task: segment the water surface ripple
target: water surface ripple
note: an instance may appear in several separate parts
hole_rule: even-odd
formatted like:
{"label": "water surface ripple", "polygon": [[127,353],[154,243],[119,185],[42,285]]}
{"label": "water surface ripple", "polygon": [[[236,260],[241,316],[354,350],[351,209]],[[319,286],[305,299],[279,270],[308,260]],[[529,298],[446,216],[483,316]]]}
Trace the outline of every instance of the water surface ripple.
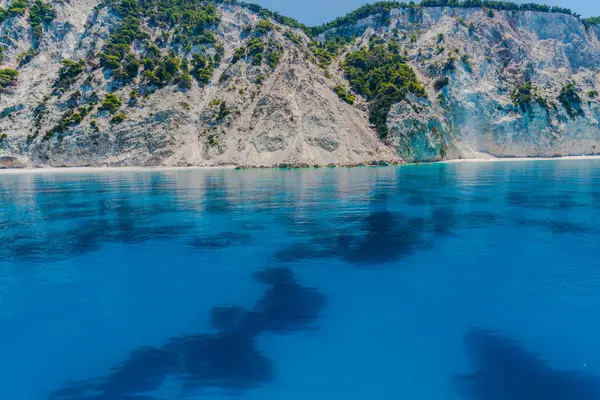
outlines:
{"label": "water surface ripple", "polygon": [[599,400],[600,396],[600,161],[583,160],[470,164],[445,164],[380,168],[233,171],[227,170],[18,174],[0,174],[0,398],[15,400],[143,400],[198,399],[294,400],[318,399],[525,400]]}

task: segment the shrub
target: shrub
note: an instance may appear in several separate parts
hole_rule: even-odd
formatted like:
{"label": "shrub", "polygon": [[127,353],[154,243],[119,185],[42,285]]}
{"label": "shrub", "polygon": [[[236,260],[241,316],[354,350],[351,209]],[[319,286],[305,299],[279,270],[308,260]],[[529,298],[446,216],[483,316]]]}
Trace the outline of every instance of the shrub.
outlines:
{"label": "shrub", "polygon": [[220,105],[218,113],[216,117],[217,122],[218,121],[221,121],[225,119],[230,113],[230,111],[227,107],[227,106],[226,102],[221,102]]}
{"label": "shrub", "polygon": [[76,79],[84,70],[85,66],[85,62],[83,60],[75,61],[69,59],[65,59],[61,61],[62,65],[59,71],[57,81],[53,84],[54,88],[59,89],[67,89]]}
{"label": "shrub", "polygon": [[116,70],[120,67],[121,63],[131,52],[131,44],[136,40],[142,40],[148,38],[148,34],[143,31],[140,19],[132,16],[127,16],[115,30],[110,35],[101,55],[101,64],[104,68]]}
{"label": "shrub", "polygon": [[142,74],[142,76],[145,82],[150,85],[155,86],[160,86],[161,83],[160,80],[153,71],[149,70],[145,70]]}
{"label": "shrub", "polygon": [[345,16],[320,26],[306,29],[310,33],[313,35],[318,35],[325,32],[330,29],[356,23],[357,21],[370,16],[379,14],[383,19],[383,23],[389,17],[389,13],[392,9],[404,6],[409,9],[416,6],[413,4],[400,3],[395,1],[383,1],[365,5]]}
{"label": "shrub", "polygon": [[360,49],[347,55],[343,67],[353,89],[358,93],[364,96],[371,102],[369,119],[371,123],[375,125],[380,136],[384,137],[388,135],[387,120],[388,114],[393,104],[402,100],[409,92],[419,96],[427,96],[422,84],[418,82],[416,74],[408,64],[405,57],[391,52],[386,44],[377,44],[371,47]]}
{"label": "shrub", "polygon": [[443,76],[445,77],[438,78],[434,83],[434,89],[439,92],[440,91],[449,84],[449,77],[447,76]]}
{"label": "shrub", "polygon": [[472,71],[471,60],[469,55],[467,54],[463,54],[461,57],[461,59],[467,71],[470,72]]}
{"label": "shrub", "polygon": [[191,89],[192,85],[192,78],[188,72],[182,74],[179,78],[178,85],[181,89],[186,90]]}
{"label": "shrub", "polygon": [[101,109],[109,111],[110,113],[114,113],[120,109],[121,105],[121,101],[117,95],[109,93],[105,97],[101,104]]}
{"label": "shrub", "polygon": [[214,65],[211,65],[203,54],[194,53],[196,54],[193,54],[191,63],[192,67],[191,75],[197,80],[200,86],[204,86],[208,84],[212,78],[214,70]]}
{"label": "shrub", "polygon": [[243,45],[235,50],[234,55],[232,59],[232,63],[234,64],[238,62],[241,58],[242,59],[246,57],[246,49]]}
{"label": "shrub", "polygon": [[115,115],[110,119],[110,123],[114,125],[120,124],[122,122],[126,119],[126,115],[122,112]]}
{"label": "shrub", "polygon": [[26,13],[27,9],[27,4],[26,0],[13,0],[10,4],[7,9],[7,14],[10,18],[11,17],[18,15],[23,15]]}
{"label": "shrub", "polygon": [[312,42],[309,47],[317,59],[317,64],[323,68],[327,68],[338,55],[340,51],[345,45],[351,43],[354,39],[353,35],[349,37],[345,36],[333,36],[321,43],[319,42]]}
{"label": "shrub", "polygon": [[113,55],[108,54],[104,54],[101,58],[101,64],[104,68],[112,70],[117,70],[120,66],[121,61],[120,57]]}
{"label": "shrub", "polygon": [[269,21],[264,19],[261,19],[254,30],[255,34],[258,36],[266,35],[269,32],[275,29],[275,25]]}
{"label": "shrub", "polygon": [[6,88],[15,84],[17,79],[19,75],[18,71],[17,71],[13,69],[0,69],[0,89]]}
{"label": "shrub", "polygon": [[247,55],[252,56],[264,53],[265,49],[265,44],[263,40],[259,38],[252,38],[248,41],[247,48]]}
{"label": "shrub", "polygon": [[8,137],[9,136],[5,133],[1,134],[0,135],[0,150],[4,149],[3,148],[4,143],[3,143]]}
{"label": "shrub", "polygon": [[512,100],[515,105],[520,107],[523,112],[530,110],[533,103],[538,103],[548,109],[548,104],[547,100],[541,97],[538,93],[538,88],[531,83],[533,82],[527,82],[524,84],[516,87],[513,91],[511,95]]}
{"label": "shrub", "polygon": [[599,97],[598,96],[598,91],[594,90],[591,90],[587,92],[588,97],[593,98]]}
{"label": "shrub", "polygon": [[267,65],[274,69],[279,63],[280,59],[283,54],[283,52],[278,50],[274,50],[267,53],[266,60]]}
{"label": "shrub", "polygon": [[43,24],[49,24],[55,18],[55,14],[52,7],[40,0],[35,0],[35,1],[30,8],[29,18],[29,22],[33,32],[34,38],[38,39],[41,37],[43,30]]}
{"label": "shrub", "polygon": [[45,137],[48,138],[52,136],[56,133],[62,133],[70,127],[75,126],[80,124],[84,117],[77,111],[70,110],[64,113],[59,121],[56,126],[55,126],[47,133]]}
{"label": "shrub", "polygon": [[23,52],[17,55],[16,61],[18,62],[18,66],[21,67],[29,63],[37,53],[37,51],[32,47],[25,52]]}
{"label": "shrub", "polygon": [[350,92],[346,90],[346,88],[340,85],[339,85],[334,88],[335,92],[342,101],[344,101],[349,104],[354,104],[355,100],[355,96],[353,96]]}
{"label": "shrub", "polygon": [[137,102],[140,95],[137,89],[132,89],[129,95],[128,106],[134,106]]}
{"label": "shrub", "polygon": [[85,64],[83,60],[76,61],[65,59],[61,61],[62,65],[59,71],[59,79],[68,79],[76,77],[84,70]]}
{"label": "shrub", "polygon": [[297,36],[290,30],[289,30],[285,32],[284,36],[290,40],[292,42],[297,45],[301,45],[301,42],[298,36]]}
{"label": "shrub", "polygon": [[215,53],[214,57],[213,55],[214,64],[218,66],[222,61],[222,55],[219,53]]}
{"label": "shrub", "polygon": [[447,72],[453,72],[456,70],[456,66],[455,63],[456,59],[452,56],[449,56],[444,66],[444,71]]}
{"label": "shrub", "polygon": [[132,79],[136,77],[139,73],[141,65],[137,60],[134,54],[128,54],[124,62],[122,76],[127,79]]}
{"label": "shrub", "polygon": [[262,64],[263,59],[263,55],[262,53],[258,53],[254,55],[252,59],[252,65],[259,66]]}
{"label": "shrub", "polygon": [[592,17],[590,18],[584,19],[583,22],[586,27],[590,27],[592,26],[599,25],[600,23],[600,17]]}
{"label": "shrub", "polygon": [[577,88],[574,82],[570,82],[562,88],[560,93],[558,97],[559,102],[564,106],[567,112],[571,118],[575,118],[578,116],[583,116],[584,113],[581,107],[581,99],[578,93]]}

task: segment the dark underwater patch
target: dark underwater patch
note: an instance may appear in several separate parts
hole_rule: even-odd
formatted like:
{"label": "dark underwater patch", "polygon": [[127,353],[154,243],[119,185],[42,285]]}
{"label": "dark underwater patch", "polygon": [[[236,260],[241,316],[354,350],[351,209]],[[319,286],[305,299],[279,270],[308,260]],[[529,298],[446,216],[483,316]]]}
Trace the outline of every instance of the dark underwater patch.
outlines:
{"label": "dark underwater patch", "polygon": [[549,232],[554,234],[590,235],[598,234],[598,228],[568,221],[545,220],[539,219],[527,219],[523,218],[515,220],[518,225],[530,227]]}
{"label": "dark underwater patch", "polygon": [[56,221],[70,220],[96,217],[97,213],[95,210],[72,210],[70,211],[58,211],[50,212],[44,215],[44,220],[51,222]]}
{"label": "dark underwater patch", "polygon": [[460,223],[460,218],[454,207],[436,207],[431,212],[430,217],[428,220],[428,226],[430,231],[437,236],[445,236],[454,234],[455,229]]}
{"label": "dark underwater patch", "polygon": [[275,252],[274,259],[281,262],[298,262],[306,260],[337,258],[355,265],[377,265],[397,261],[421,251],[430,249],[435,237],[454,235],[458,229],[474,229],[494,227],[504,222],[503,218],[493,213],[478,211],[461,214],[453,206],[433,207],[428,216],[421,218],[408,216],[402,213],[385,210],[376,210],[363,217],[353,215],[336,217],[328,228],[314,231],[309,241],[294,243]]}
{"label": "dark underwater patch", "polygon": [[151,399],[147,394],[160,388],[167,378],[174,378],[180,383],[182,392],[209,389],[220,389],[232,392],[239,392],[268,383],[276,377],[274,367],[268,357],[256,348],[256,339],[262,332],[272,332],[280,334],[289,334],[295,331],[314,328],[326,301],[325,297],[315,289],[302,286],[297,280],[293,272],[286,268],[267,268],[256,273],[254,279],[266,286],[266,291],[250,311],[240,307],[216,307],[211,310],[210,321],[216,333],[186,335],[171,339],[163,347],[142,347],[131,352],[128,358],[116,366],[104,377],[71,384],[54,392],[49,396],[49,400],[118,400]]}
{"label": "dark underwater patch", "polygon": [[[64,190],[49,192],[53,195],[49,199],[46,192],[35,193],[33,203],[35,212],[18,214],[19,222],[14,224],[7,221],[8,228],[0,230],[0,259],[9,260],[22,260],[34,262],[49,262],[66,259],[99,249],[103,244],[116,242],[129,244],[158,239],[175,238],[185,235],[194,226],[187,224],[165,223],[156,219],[170,214],[186,212],[178,202],[139,204],[130,193],[122,197],[103,198],[85,202],[72,200],[74,193]],[[37,229],[41,225],[43,230]]]}
{"label": "dark underwater patch", "polygon": [[234,232],[224,232],[213,236],[195,238],[188,243],[189,246],[197,249],[208,250],[214,250],[238,246],[247,245],[252,242],[252,237],[251,235]]}
{"label": "dark underwater patch", "polygon": [[465,345],[473,366],[474,372],[469,374],[454,376],[453,382],[458,393],[464,400],[531,400],[535,399],[546,400],[600,400],[600,380],[596,377],[589,376],[577,371],[555,370],[537,355],[527,351],[515,340],[496,332],[479,329],[473,329],[465,335]]}
{"label": "dark underwater patch", "polygon": [[274,256],[277,260],[291,262],[312,259],[338,258],[355,265],[380,264],[397,260],[412,254],[419,250],[427,247],[428,241],[423,235],[428,231],[425,219],[408,217],[403,214],[382,210],[372,212],[365,217],[360,218],[352,217],[343,227],[336,223],[336,228],[319,231],[310,242],[296,243],[277,251]]}
{"label": "dark underwater patch", "polygon": [[408,190],[409,195],[404,197],[406,205],[419,206],[435,206],[440,205],[453,206],[459,203],[464,200],[456,196],[440,195],[439,192],[434,190],[430,191],[418,191]]}
{"label": "dark underwater patch", "polygon": [[363,221],[360,228],[361,234],[355,235],[350,233],[338,235],[338,244],[337,248],[344,260],[356,264],[378,264],[393,261],[415,253],[427,242],[423,240],[423,235],[426,229],[426,221],[419,218],[411,218],[399,213],[393,213],[386,211],[378,211],[367,216]]}
{"label": "dark underwater patch", "polygon": [[295,243],[284,248],[277,250],[274,254],[274,260],[282,262],[293,262],[305,260],[326,258],[334,256],[333,252],[328,252],[324,249],[322,244],[300,243]]}
{"label": "dark underwater patch", "polygon": [[585,207],[585,204],[575,201],[572,195],[568,194],[547,195],[530,193],[525,191],[510,191],[507,195],[507,202],[510,206],[527,209],[554,210],[563,211],[567,211],[582,207]]}
{"label": "dark underwater patch", "polygon": [[472,229],[486,228],[499,225],[505,222],[504,218],[501,216],[490,212],[482,211],[475,211],[464,214],[461,218],[464,222],[464,227]]}
{"label": "dark underwater patch", "polygon": [[304,236],[306,235],[313,236],[321,234],[326,231],[330,227],[323,221],[310,216],[314,213],[307,213],[307,215],[299,215],[290,212],[278,216],[277,221],[280,224],[285,227],[289,235],[296,236]]}
{"label": "dark underwater patch", "polygon": [[264,225],[249,222],[240,224],[239,228],[240,230],[253,232],[266,230],[266,228]]}

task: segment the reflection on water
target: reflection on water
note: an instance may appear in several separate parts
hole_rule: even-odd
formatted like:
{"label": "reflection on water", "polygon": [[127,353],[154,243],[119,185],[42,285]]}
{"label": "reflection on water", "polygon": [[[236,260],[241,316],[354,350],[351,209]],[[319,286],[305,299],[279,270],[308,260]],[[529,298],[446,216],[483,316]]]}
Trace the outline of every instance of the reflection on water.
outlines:
{"label": "reflection on water", "polygon": [[[400,398],[465,400],[600,399],[594,376],[600,376],[599,318],[592,318],[600,305],[600,241],[597,186],[600,182],[600,165],[596,162],[446,165],[286,171],[178,171],[135,173],[0,175],[0,377],[0,398],[15,400],[73,400],[226,399],[265,400]],[[470,326],[492,326],[515,337],[478,329],[467,331]]]}

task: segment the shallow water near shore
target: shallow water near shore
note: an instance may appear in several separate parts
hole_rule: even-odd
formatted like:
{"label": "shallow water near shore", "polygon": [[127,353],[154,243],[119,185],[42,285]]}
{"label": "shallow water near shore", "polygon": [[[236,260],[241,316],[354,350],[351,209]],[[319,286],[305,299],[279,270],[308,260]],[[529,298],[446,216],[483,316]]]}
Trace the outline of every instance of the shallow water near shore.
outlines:
{"label": "shallow water near shore", "polygon": [[467,163],[377,168],[294,170],[183,170],[1,175],[0,190],[0,398],[15,400],[75,400],[224,399],[272,400],[339,399],[506,400],[543,398],[549,400],[600,399],[600,160],[556,161]]}

